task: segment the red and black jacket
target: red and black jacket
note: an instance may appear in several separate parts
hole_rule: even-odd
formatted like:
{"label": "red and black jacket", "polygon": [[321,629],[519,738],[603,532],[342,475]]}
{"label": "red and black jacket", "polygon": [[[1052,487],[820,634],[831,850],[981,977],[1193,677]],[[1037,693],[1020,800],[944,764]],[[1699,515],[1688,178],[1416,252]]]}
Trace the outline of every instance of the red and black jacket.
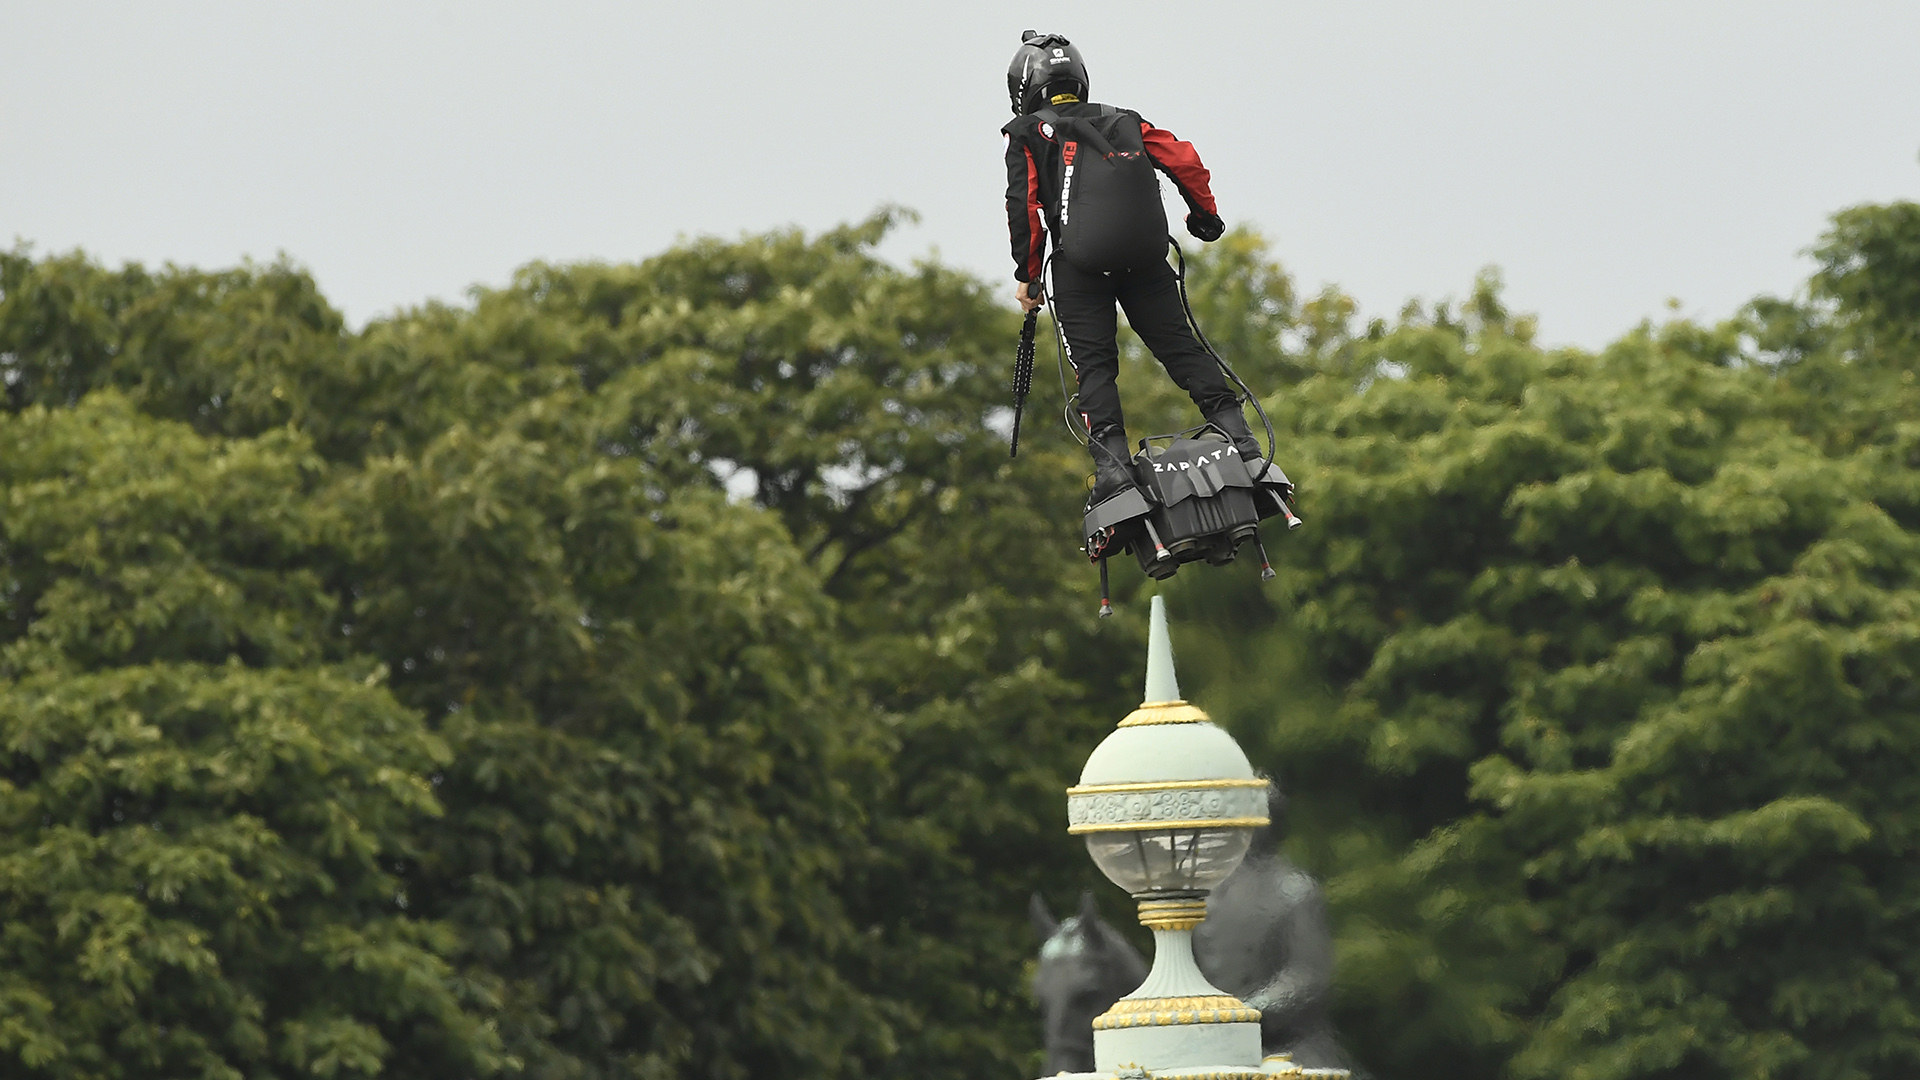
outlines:
{"label": "red and black jacket", "polygon": [[[1059,235],[1058,209],[1061,179],[1064,173],[1061,148],[1050,126],[1031,113],[1014,119],[1001,130],[1007,135],[1006,161],[1008,173],[1006,202],[1016,280],[1026,282],[1038,279],[1044,266],[1046,234]],[[1155,167],[1173,181],[1190,210],[1218,214],[1210,187],[1210,175],[1191,143],[1179,140],[1170,132],[1156,128],[1131,110],[1122,110],[1139,123],[1145,148]],[[1099,114],[1103,106],[1093,103],[1066,103],[1053,107],[1062,118]]]}

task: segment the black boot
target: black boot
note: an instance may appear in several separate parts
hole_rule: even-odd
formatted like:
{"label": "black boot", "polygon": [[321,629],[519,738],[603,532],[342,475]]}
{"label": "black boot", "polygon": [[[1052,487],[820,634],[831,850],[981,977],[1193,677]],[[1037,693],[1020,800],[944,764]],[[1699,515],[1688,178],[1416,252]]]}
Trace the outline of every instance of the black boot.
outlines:
{"label": "black boot", "polygon": [[1226,434],[1236,448],[1250,472],[1256,472],[1258,462],[1265,462],[1266,450],[1254,437],[1245,418],[1240,404],[1236,401],[1233,405],[1206,416],[1206,421]]}
{"label": "black boot", "polygon": [[1127,489],[1136,486],[1129,466],[1130,456],[1127,438],[1123,428],[1110,425],[1092,434],[1089,441],[1089,450],[1095,467],[1093,487],[1086,505],[1091,509]]}
{"label": "black boot", "polygon": [[1293,494],[1293,485],[1280,468],[1265,458],[1265,450],[1254,438],[1238,403],[1206,417],[1208,422],[1228,435],[1238,452],[1249,475],[1259,487],[1255,502],[1261,519],[1276,513],[1283,514],[1289,528],[1298,527],[1301,523],[1289,504]]}
{"label": "black boot", "polygon": [[1285,485],[1290,492],[1291,486],[1282,471],[1266,458],[1266,450],[1254,437],[1246,421],[1240,405],[1236,403],[1229,408],[1220,410],[1206,417],[1207,421],[1227,434],[1242,458],[1242,462],[1256,483]]}

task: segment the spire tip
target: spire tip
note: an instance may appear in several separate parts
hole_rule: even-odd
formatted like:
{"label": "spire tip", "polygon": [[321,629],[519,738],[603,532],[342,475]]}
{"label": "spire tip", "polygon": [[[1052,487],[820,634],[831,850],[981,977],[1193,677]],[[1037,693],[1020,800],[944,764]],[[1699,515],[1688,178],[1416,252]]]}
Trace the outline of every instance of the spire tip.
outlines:
{"label": "spire tip", "polygon": [[1165,608],[1164,598],[1157,594],[1151,598],[1150,613],[1150,629],[1144,704],[1182,701],[1175,671]]}

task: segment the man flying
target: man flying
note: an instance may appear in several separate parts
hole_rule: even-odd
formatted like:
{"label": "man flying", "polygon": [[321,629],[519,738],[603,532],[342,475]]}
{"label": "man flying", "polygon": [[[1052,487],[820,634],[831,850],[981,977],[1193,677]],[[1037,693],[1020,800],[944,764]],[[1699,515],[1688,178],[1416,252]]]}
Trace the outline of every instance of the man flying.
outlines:
{"label": "man flying", "polygon": [[1131,326],[1207,421],[1228,435],[1247,468],[1258,477],[1265,459],[1219,366],[1187,325],[1175,273],[1166,260],[1166,223],[1155,171],[1171,179],[1189,208],[1185,226],[1194,237],[1211,243],[1225,231],[1209,186],[1210,175],[1192,146],[1130,111],[1088,101],[1088,74],[1078,51],[1064,36],[1027,31],[1007,73],[1013,120],[1005,126],[1008,185],[1006,200],[1019,302],[1029,312],[1042,303],[1044,274],[1051,262],[1054,312],[1076,374],[1079,405],[1095,470],[1089,510],[1134,485],[1117,377],[1116,301]]}

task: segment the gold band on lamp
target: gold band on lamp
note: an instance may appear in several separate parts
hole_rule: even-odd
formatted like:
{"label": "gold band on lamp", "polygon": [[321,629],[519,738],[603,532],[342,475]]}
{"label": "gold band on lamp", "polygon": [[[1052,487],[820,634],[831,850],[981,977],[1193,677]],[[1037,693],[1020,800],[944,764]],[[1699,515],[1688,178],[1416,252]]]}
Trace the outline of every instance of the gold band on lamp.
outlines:
{"label": "gold band on lamp", "polygon": [[1092,794],[1126,793],[1168,791],[1228,789],[1266,789],[1269,781],[1256,779],[1216,779],[1153,781],[1086,785],[1077,785],[1066,790],[1069,796]]}
{"label": "gold band on lamp", "polygon": [[1120,728],[1165,724],[1204,723],[1211,721],[1207,713],[1183,700],[1179,701],[1144,703],[1117,724]]}
{"label": "gold band on lamp", "polygon": [[1138,906],[1138,918],[1142,925],[1154,930],[1190,930],[1199,925],[1206,918],[1207,904],[1205,898],[1174,900],[1142,900]]}
{"label": "gold band on lamp", "polygon": [[1259,1011],[1228,995],[1217,996],[1170,998],[1124,999],[1091,1022],[1095,1030],[1199,1024],[1258,1023],[1262,1017]]}

